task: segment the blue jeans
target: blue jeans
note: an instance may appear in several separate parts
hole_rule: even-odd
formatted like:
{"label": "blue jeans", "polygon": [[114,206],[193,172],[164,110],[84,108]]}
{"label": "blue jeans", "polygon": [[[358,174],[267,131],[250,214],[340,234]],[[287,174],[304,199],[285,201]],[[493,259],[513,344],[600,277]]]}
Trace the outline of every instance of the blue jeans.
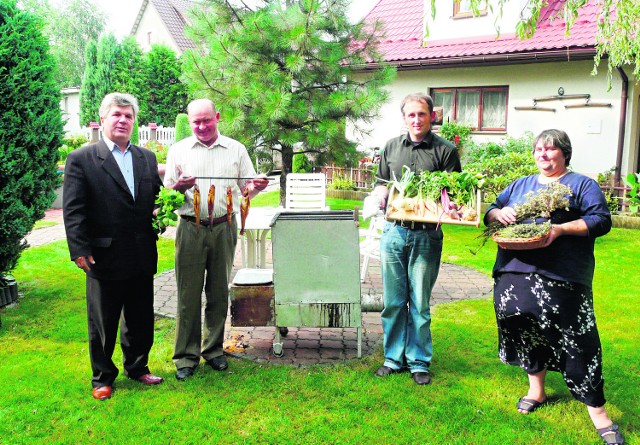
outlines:
{"label": "blue jeans", "polygon": [[439,272],[443,240],[443,230],[410,230],[389,222],[384,227],[380,245],[382,274],[384,294],[384,308],[381,315],[384,338],[385,366],[397,370],[406,365],[412,373],[419,372],[428,372],[432,356],[432,341],[430,329],[431,319],[429,304],[432,290]]}

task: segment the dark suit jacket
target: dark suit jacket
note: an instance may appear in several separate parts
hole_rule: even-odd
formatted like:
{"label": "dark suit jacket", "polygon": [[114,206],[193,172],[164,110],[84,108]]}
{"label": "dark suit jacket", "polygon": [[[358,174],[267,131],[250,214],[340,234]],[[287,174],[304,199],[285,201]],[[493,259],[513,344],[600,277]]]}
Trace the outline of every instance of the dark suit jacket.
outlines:
{"label": "dark suit jacket", "polygon": [[88,275],[97,279],[114,280],[131,278],[141,274],[152,275],[157,272],[157,235],[152,228],[152,216],[155,200],[162,184],[158,171],[156,157],[151,151],[131,145],[135,187],[135,200],[114,157],[103,139],[96,144],[85,146],[70,153],[65,165],[63,195],[63,213],[67,239],[71,259],[92,254],[95,261]]}

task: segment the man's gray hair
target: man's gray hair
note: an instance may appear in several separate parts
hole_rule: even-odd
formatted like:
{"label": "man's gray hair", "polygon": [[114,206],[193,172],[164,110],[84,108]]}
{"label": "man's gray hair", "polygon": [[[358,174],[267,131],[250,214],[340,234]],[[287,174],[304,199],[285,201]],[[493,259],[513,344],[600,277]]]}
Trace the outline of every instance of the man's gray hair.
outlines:
{"label": "man's gray hair", "polygon": [[120,93],[116,92],[114,93],[110,93],[105,96],[102,101],[99,110],[99,115],[101,118],[106,117],[110,110],[112,106],[130,106],[133,108],[134,120],[137,116],[139,111],[139,107],[137,99],[133,95],[126,93]]}

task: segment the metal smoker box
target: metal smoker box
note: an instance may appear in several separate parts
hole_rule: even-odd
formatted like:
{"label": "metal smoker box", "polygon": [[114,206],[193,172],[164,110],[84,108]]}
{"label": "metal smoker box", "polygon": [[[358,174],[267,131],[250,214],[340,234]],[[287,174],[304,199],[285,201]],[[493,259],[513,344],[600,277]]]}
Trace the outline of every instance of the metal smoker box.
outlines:
{"label": "metal smoker box", "polygon": [[[306,212],[281,212],[272,221],[272,253],[274,277],[276,327],[320,327],[339,328],[352,327],[357,329],[357,354],[361,357],[361,330],[362,326],[361,307],[359,233],[353,211],[312,211]],[[276,329],[276,339],[274,343],[274,355],[282,355],[282,346],[278,329]]]}

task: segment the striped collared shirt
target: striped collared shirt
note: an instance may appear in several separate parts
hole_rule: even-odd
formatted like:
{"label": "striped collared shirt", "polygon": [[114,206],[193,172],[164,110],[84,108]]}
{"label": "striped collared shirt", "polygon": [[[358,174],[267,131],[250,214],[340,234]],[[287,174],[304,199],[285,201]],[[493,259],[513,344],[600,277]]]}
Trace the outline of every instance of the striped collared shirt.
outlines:
{"label": "striped collared shirt", "polygon": [[[181,140],[172,146],[167,154],[166,170],[164,181],[165,187],[176,183],[181,169],[183,176],[197,176],[196,182],[200,190],[200,216],[203,220],[208,218],[207,197],[211,184],[215,185],[214,217],[218,218],[227,214],[226,201],[227,186],[231,186],[233,193],[234,211],[239,212],[240,192],[246,183],[247,179],[234,179],[238,178],[252,178],[256,176],[256,172],[246,149],[244,145],[219,133],[216,141],[208,147],[202,143],[194,136]],[[195,216],[193,205],[193,197],[194,187],[185,192],[185,203],[178,211],[179,215],[190,216]],[[204,179],[204,177],[221,177],[230,179]]]}

